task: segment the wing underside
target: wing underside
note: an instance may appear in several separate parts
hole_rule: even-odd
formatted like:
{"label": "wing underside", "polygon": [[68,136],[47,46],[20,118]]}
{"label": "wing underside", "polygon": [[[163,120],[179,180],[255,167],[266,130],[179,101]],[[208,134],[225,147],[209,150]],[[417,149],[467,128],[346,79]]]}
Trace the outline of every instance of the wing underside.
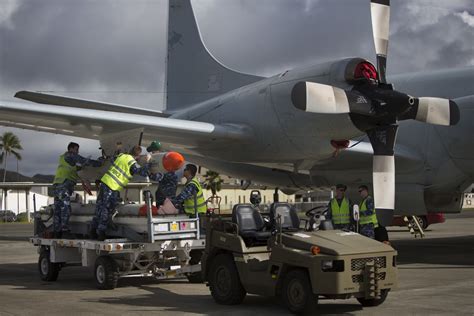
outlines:
{"label": "wing underside", "polygon": [[110,135],[127,131],[141,129],[146,139],[157,137],[164,143],[172,144],[179,147],[196,147],[203,143],[217,143],[222,142],[244,140],[248,137],[248,129],[242,126],[230,125],[232,126],[218,125],[209,123],[184,120],[139,114],[124,113],[120,112],[42,104],[19,102],[0,101],[0,125],[39,131],[68,135],[100,140],[103,135]]}

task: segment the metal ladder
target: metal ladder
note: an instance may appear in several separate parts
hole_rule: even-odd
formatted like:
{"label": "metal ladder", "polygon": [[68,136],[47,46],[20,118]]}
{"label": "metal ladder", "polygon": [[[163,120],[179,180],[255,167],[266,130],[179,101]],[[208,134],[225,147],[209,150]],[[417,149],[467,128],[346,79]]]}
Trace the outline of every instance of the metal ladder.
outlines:
{"label": "metal ladder", "polygon": [[407,222],[407,227],[410,233],[416,238],[419,236],[421,238],[423,238],[425,235],[424,231],[419,222],[417,216],[404,216],[403,219],[406,224]]}

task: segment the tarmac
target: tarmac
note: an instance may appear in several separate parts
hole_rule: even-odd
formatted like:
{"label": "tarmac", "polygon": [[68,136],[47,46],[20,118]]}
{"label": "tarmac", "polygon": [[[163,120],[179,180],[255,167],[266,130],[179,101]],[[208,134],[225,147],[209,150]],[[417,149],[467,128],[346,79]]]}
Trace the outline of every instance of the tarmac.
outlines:
{"label": "tarmac", "polygon": [[[118,288],[107,291],[96,290],[91,270],[80,267],[68,267],[62,270],[57,282],[44,282],[40,280],[37,270],[38,255],[35,247],[25,240],[32,234],[32,224],[0,224],[0,315],[147,315],[151,314],[168,315],[198,314],[205,315],[247,315],[251,314],[266,315],[284,315],[289,313],[278,299],[248,295],[242,304],[237,306],[221,306],[214,302],[205,284],[189,284],[186,280],[157,281],[151,278],[129,278],[120,280]],[[427,229],[425,239],[415,238],[403,227],[390,227],[389,232],[393,247],[398,250],[399,287],[391,291],[385,303],[378,307],[362,308],[355,299],[343,300],[319,300],[319,314],[324,315],[342,314],[349,315],[474,315],[474,211],[466,211],[460,214],[448,214],[446,223],[433,225]]]}

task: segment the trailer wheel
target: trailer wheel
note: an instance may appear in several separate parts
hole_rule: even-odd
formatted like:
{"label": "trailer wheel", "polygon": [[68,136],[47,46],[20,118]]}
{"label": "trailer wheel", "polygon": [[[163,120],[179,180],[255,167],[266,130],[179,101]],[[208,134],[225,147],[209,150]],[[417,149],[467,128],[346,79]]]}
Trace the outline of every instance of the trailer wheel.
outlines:
{"label": "trailer wheel", "polygon": [[290,271],[284,276],[281,294],[283,302],[292,313],[310,313],[315,310],[318,302],[318,296],[313,293],[308,272],[302,269],[295,269]]}
{"label": "trailer wheel", "polygon": [[38,268],[41,280],[46,281],[56,281],[61,267],[60,263],[52,263],[50,260],[50,252],[47,250],[42,250],[39,257],[38,264]]}
{"label": "trailer wheel", "polygon": [[209,285],[212,296],[217,303],[225,305],[233,305],[240,304],[243,300],[245,298],[246,292],[240,281],[239,275],[232,256],[228,254],[219,254],[212,259],[210,266]]}
{"label": "trailer wheel", "polygon": [[381,290],[381,293],[380,298],[369,299],[361,298],[357,298],[357,299],[362,306],[367,307],[371,307],[380,305],[386,300],[389,290],[387,289],[383,289],[385,290]]}
{"label": "trailer wheel", "polygon": [[[195,249],[196,250],[191,250],[190,254],[191,258],[189,261],[190,266],[191,265],[195,265],[200,263],[203,252],[203,250],[199,250]],[[191,273],[187,274],[187,278],[190,284],[191,283],[195,283],[195,284],[199,283],[203,283],[203,281],[202,272],[193,272],[195,273]]]}
{"label": "trailer wheel", "polygon": [[105,290],[113,289],[117,286],[119,275],[119,270],[118,266],[114,260],[109,256],[101,256],[96,259],[94,273],[97,288]]}

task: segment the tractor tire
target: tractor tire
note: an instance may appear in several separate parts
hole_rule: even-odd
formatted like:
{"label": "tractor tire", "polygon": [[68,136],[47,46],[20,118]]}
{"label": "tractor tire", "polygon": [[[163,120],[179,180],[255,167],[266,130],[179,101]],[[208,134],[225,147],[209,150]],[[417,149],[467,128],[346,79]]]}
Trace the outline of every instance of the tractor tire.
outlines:
{"label": "tractor tire", "polygon": [[362,306],[367,307],[372,307],[381,305],[385,300],[387,297],[389,290],[386,289],[381,291],[381,295],[380,298],[369,299],[361,298],[357,298],[357,299]]}
{"label": "tractor tire", "polygon": [[318,296],[313,293],[308,272],[303,269],[295,269],[288,272],[283,278],[281,294],[282,299],[289,311],[293,313],[314,313],[318,303]]}
{"label": "tractor tire", "polygon": [[46,281],[56,281],[58,277],[59,272],[61,268],[61,264],[59,263],[52,263],[50,260],[50,252],[47,250],[42,250],[39,257],[38,264],[38,268],[41,280]]}
{"label": "tractor tire", "polygon": [[209,285],[212,296],[217,303],[225,305],[236,305],[242,302],[246,295],[246,291],[242,285],[240,279],[233,257],[229,254],[220,254],[211,259],[212,260],[209,267]]}
{"label": "tractor tire", "polygon": [[106,290],[114,289],[117,285],[119,277],[119,269],[115,261],[109,256],[101,256],[96,259],[94,271],[94,276],[97,288],[99,289]]}

